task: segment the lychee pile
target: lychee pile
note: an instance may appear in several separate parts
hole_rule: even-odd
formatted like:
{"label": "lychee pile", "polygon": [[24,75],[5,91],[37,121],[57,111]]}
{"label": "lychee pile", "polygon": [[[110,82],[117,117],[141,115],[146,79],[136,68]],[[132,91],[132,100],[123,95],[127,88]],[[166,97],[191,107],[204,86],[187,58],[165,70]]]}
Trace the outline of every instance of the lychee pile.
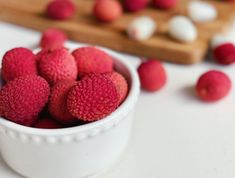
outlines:
{"label": "lychee pile", "polygon": [[[93,14],[96,19],[101,22],[109,23],[114,21],[120,18],[123,14],[124,10],[128,12],[132,12],[132,13],[140,11],[146,8],[150,5],[158,9],[163,9],[165,10],[174,8],[177,4],[179,0],[152,0],[154,1],[146,0],[121,0],[123,1],[117,0],[94,0],[93,9]],[[52,0],[47,4],[45,12],[48,18],[55,20],[68,20],[72,18],[74,16],[75,12],[79,10],[76,6],[73,0]]]}
{"label": "lychee pile", "polygon": [[[80,6],[91,6],[89,14],[93,16],[93,19],[99,22],[104,23],[111,23],[116,21],[122,17],[126,13],[136,13],[135,18],[131,21],[127,20],[126,15],[124,18],[124,22],[128,22],[125,28],[127,37],[128,37],[132,40],[143,41],[148,39],[154,35],[158,30],[158,23],[155,18],[154,18],[149,15],[141,13],[139,14],[138,12],[145,9],[150,8],[154,8],[160,11],[166,11],[171,10],[177,7],[181,3],[180,0],[93,0],[91,4],[81,3]],[[198,36],[198,30],[194,22],[201,23],[210,22],[214,20],[218,17],[218,12],[216,8],[211,3],[198,1],[192,1],[187,4],[187,13],[189,17],[180,15],[175,15],[169,20],[168,29],[168,35],[172,38],[179,42],[186,43],[191,43],[197,40]],[[46,4],[45,9],[45,15],[49,18],[53,20],[71,20],[74,15],[75,17],[75,12],[79,12],[79,8],[76,3],[72,0],[51,0]],[[57,45],[61,45],[66,38],[64,35],[57,31],[52,30],[44,32],[44,37],[40,44],[44,49],[46,45],[50,47],[51,46],[53,47],[55,43],[52,41],[58,41]],[[235,0],[222,0],[229,2],[235,2]],[[83,16],[82,13],[78,13],[77,16]],[[183,26],[185,28],[180,28]]]}
{"label": "lychee pile", "polygon": [[167,10],[173,8],[177,5],[178,1],[179,0],[152,0],[154,1],[146,0],[124,0],[120,2],[121,1],[115,0],[96,0],[94,5],[93,12],[94,16],[99,20],[103,22],[112,22],[116,20],[120,17],[121,17],[123,13],[123,9],[128,12],[137,12],[142,10],[148,7],[148,5],[152,4],[155,8]]}
{"label": "lychee pile", "polygon": [[[146,8],[151,5],[153,7],[162,10],[168,10],[176,7],[179,1],[180,0],[94,0],[93,10],[93,14],[95,18],[99,21],[109,23],[114,21],[118,19],[123,15],[123,11],[131,12],[132,13],[140,11]],[[47,16],[51,19],[58,20],[68,20],[70,19],[74,16],[75,12],[79,10],[76,6],[73,0],[52,0],[47,4],[45,12]],[[222,0],[224,1],[234,3],[235,1],[235,0]]]}
{"label": "lychee pile", "polygon": [[[0,91],[0,116],[1,116],[13,122],[26,126],[38,128],[53,129],[79,125],[99,120],[109,115],[117,109],[124,101],[128,93],[128,85],[127,81],[123,75],[114,70],[114,64],[112,56],[97,48],[88,46],[76,49],[71,54],[67,49],[63,47],[63,39],[56,43],[57,38],[53,38],[53,33],[44,34],[40,44],[49,45],[35,55],[30,49],[22,48],[16,48],[12,49],[5,54],[2,61],[2,76],[5,84]],[[55,43],[50,41],[55,39]]]}

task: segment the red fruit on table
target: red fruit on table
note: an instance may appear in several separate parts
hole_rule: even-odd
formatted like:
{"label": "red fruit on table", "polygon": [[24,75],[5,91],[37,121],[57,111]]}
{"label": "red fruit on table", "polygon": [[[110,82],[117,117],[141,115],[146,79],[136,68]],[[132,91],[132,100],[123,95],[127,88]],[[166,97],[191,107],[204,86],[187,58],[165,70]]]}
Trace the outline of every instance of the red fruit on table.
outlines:
{"label": "red fruit on table", "polygon": [[229,77],[224,73],[219,71],[213,70],[212,70],[203,74],[198,80],[196,86],[196,91],[199,98],[204,101],[210,102],[214,102],[219,100],[225,97],[229,92],[231,88],[231,81]]}
{"label": "red fruit on table", "polygon": [[68,0],[54,0],[50,2],[49,3],[47,6],[46,13],[49,18],[57,20],[66,20],[72,17],[75,11],[75,6],[73,2],[74,1]]}
{"label": "red fruit on table", "polygon": [[149,2],[148,0],[124,0],[123,3],[123,5],[125,9],[126,10],[130,12],[136,12],[141,10],[147,7],[147,6]]}
{"label": "red fruit on table", "polygon": [[169,9],[173,8],[177,5],[178,1],[179,0],[153,0],[153,4],[156,8],[163,9]]}
{"label": "red fruit on table", "polygon": [[122,7],[119,1],[115,0],[97,0],[94,5],[93,9],[93,13],[97,20],[104,22],[111,22],[116,20],[121,16],[123,12]]}
{"label": "red fruit on table", "polygon": [[234,44],[233,44],[229,42],[222,44],[216,47],[213,51],[213,56],[215,60],[219,63],[224,65],[228,65],[234,63],[235,61],[235,48]]}
{"label": "red fruit on table", "polygon": [[163,66],[159,61],[152,59],[142,62],[138,68],[138,72],[141,84],[141,86],[144,90],[152,92],[156,91],[162,88],[165,84],[167,79],[166,72]]}

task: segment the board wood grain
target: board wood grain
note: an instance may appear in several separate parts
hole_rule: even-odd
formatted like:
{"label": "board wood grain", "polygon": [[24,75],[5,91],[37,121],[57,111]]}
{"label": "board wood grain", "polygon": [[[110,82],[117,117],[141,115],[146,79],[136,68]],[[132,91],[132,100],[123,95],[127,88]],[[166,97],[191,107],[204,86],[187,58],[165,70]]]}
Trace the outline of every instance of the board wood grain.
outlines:
{"label": "board wood grain", "polygon": [[[51,27],[59,28],[65,31],[71,39],[81,42],[89,43],[95,45],[99,45],[111,48],[120,51],[144,57],[158,58],[159,59],[176,63],[187,64],[191,64],[199,62],[203,59],[207,52],[209,46],[208,42],[212,35],[219,32],[225,32],[229,27],[235,16],[235,6],[232,4],[221,2],[214,0],[207,0],[211,3],[218,9],[219,15],[215,22],[196,24],[199,34],[198,40],[189,44],[180,43],[169,37],[168,32],[168,21],[172,16],[179,15],[187,15],[187,5],[189,0],[181,0],[177,7],[171,10],[166,11],[158,10],[150,7],[138,13],[126,13],[118,20],[112,23],[108,24],[101,23],[96,21],[92,14],[92,9],[94,0],[76,0],[77,11],[76,12],[72,19],[65,21],[57,21],[49,19],[45,16],[45,10],[48,0],[0,0],[0,20],[20,25],[42,31]],[[152,38],[141,42],[130,40],[126,35],[125,30],[128,24],[135,18],[143,15],[147,15],[155,19],[158,25],[158,29]]]}

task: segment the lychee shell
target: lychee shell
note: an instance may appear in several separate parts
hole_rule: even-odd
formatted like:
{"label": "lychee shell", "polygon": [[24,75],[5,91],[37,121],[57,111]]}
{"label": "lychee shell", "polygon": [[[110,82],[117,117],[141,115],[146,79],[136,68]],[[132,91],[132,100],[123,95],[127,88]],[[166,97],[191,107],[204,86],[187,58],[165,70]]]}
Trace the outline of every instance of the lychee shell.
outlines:
{"label": "lychee shell", "polygon": [[36,120],[38,115],[46,104],[50,93],[49,85],[46,80],[39,76],[33,75],[28,76],[20,77],[13,80],[7,83],[0,91],[0,111],[1,111],[0,115],[14,122],[24,125],[29,126],[33,124]]}
{"label": "lychee shell", "polygon": [[74,86],[72,88],[69,92],[68,94],[67,101],[67,106],[70,113],[75,117],[80,119],[84,121],[94,121],[99,120],[107,116],[113,112],[118,106],[119,102],[119,95],[113,82],[106,75],[102,74],[92,74],[85,77],[81,80]]}

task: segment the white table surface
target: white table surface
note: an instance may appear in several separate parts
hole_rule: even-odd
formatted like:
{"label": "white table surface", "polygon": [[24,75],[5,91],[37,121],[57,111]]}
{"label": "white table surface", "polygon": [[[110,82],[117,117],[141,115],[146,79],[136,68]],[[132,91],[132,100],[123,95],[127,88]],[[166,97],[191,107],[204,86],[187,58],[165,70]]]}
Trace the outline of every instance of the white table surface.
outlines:
{"label": "white table surface", "polygon": [[[173,64],[165,64],[168,76],[168,82],[164,89],[153,94],[142,92],[136,108],[135,122],[131,139],[127,150],[118,163],[102,175],[97,177],[101,178],[235,178],[235,95],[234,86],[228,97],[219,102],[211,104],[207,104],[200,101],[195,97],[193,87],[199,76],[204,72],[210,69],[219,69],[225,72],[235,81],[235,65],[225,67],[214,64],[212,60],[200,64],[189,66],[184,66]],[[37,45],[40,35],[38,32],[0,22],[0,59],[6,51],[14,47],[23,46],[33,48]],[[22,178],[7,167],[0,156],[0,178]],[[133,65],[137,65],[139,62],[138,58],[126,55],[127,60],[132,61]],[[235,40],[235,29],[230,35],[233,40]]]}

